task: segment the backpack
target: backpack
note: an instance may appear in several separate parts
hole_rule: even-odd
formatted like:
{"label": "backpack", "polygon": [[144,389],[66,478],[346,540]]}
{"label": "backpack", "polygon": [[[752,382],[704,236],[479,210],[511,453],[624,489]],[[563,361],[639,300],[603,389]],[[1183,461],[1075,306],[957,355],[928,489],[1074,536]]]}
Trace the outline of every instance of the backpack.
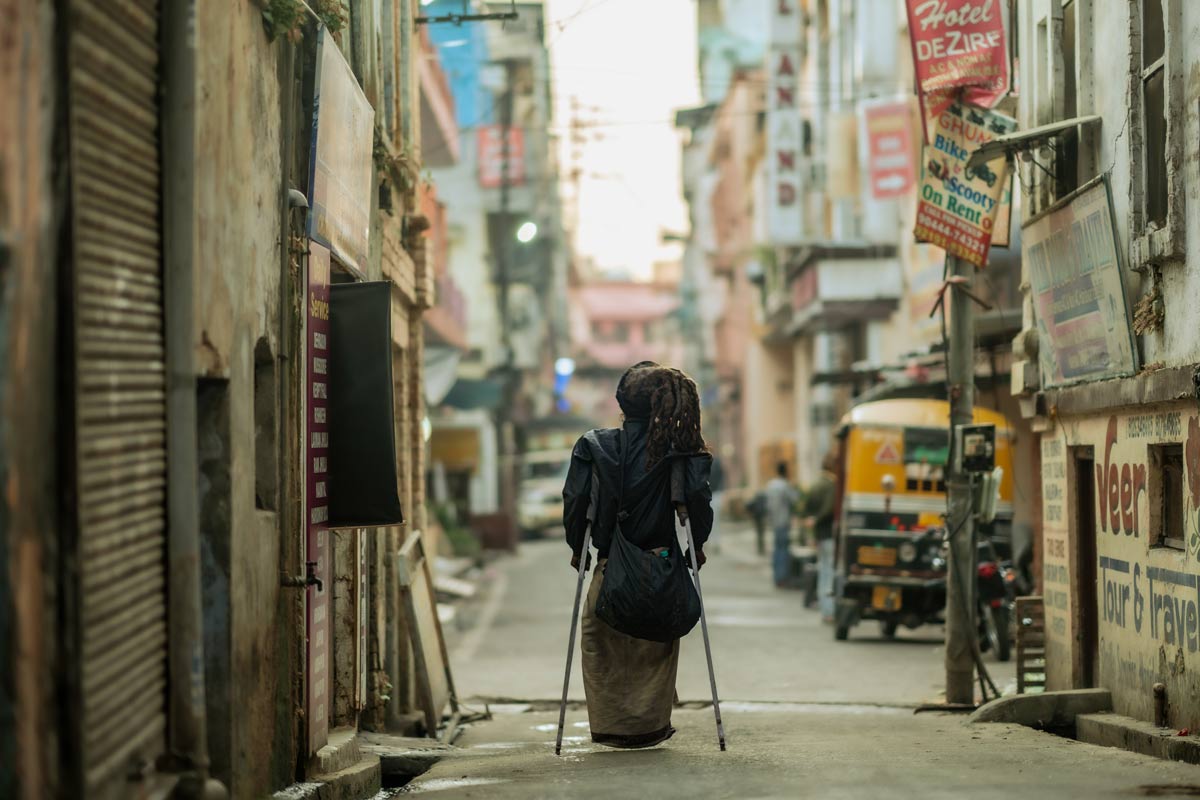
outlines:
{"label": "backpack", "polygon": [[677,541],[662,555],[641,548],[628,541],[621,532],[621,521],[628,516],[622,509],[625,459],[625,433],[621,430],[620,476],[617,518],[595,610],[596,616],[619,632],[636,638],[661,642],[669,642],[683,637],[695,626],[701,615],[700,599]]}

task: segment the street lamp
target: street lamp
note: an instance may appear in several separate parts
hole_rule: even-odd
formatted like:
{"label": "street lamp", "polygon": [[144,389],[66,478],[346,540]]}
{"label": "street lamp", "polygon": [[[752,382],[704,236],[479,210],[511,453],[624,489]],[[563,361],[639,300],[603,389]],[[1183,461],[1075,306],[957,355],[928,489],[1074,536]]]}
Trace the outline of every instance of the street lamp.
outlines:
{"label": "street lamp", "polygon": [[526,221],[517,229],[516,236],[517,241],[523,244],[527,244],[533,241],[536,237],[538,233],[538,228],[537,224],[531,221]]}

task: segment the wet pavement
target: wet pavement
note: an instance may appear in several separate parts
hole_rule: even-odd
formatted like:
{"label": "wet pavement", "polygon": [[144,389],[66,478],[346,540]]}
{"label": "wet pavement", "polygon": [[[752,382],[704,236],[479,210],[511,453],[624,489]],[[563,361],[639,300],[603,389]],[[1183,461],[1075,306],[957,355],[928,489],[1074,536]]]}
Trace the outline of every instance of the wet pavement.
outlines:
{"label": "wet pavement", "polygon": [[[517,557],[498,562],[478,603],[460,615],[471,627],[450,634],[450,648],[459,694],[473,710],[489,703],[493,719],[466,726],[453,752],[403,791],[440,798],[749,798],[1002,798],[1125,797],[1184,793],[1200,785],[1200,768],[1104,749],[1009,725],[969,726],[963,717],[942,713],[914,713],[914,706],[939,699],[942,676],[941,630],[930,628],[902,633],[896,641],[883,641],[876,626],[860,625],[847,643],[838,643],[814,611],[803,610],[801,595],[773,588],[765,560],[752,554],[749,535],[727,535],[703,574],[729,751],[719,753],[699,631],[685,639],[678,690],[686,707],[677,709],[672,720],[679,733],[663,746],[642,751],[613,750],[591,744],[585,708],[577,701],[569,710],[563,756],[554,756],[558,698],[574,582],[562,542],[526,543]],[[1013,667],[988,661],[994,680],[1003,687],[1013,685]],[[583,700],[577,667],[571,697]]]}

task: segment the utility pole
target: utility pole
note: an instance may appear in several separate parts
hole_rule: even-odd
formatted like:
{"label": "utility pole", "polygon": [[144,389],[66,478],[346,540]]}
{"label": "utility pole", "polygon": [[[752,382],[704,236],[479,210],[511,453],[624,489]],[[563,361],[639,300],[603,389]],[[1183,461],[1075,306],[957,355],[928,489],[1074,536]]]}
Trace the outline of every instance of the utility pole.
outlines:
{"label": "utility pole", "polygon": [[[972,424],[974,400],[974,312],[971,299],[954,284],[947,285],[950,317],[947,360],[950,413],[950,458],[947,467],[947,528],[949,535],[949,552],[947,562],[946,635],[945,667],[947,704],[974,705],[974,621],[975,555],[973,501],[970,478],[961,467],[961,459],[956,458],[955,430],[957,426]],[[971,266],[956,256],[947,254],[947,265],[950,280],[966,276]]]}
{"label": "utility pole", "polygon": [[509,217],[510,195],[510,141],[513,113],[513,70],[511,61],[506,59],[501,62],[504,72],[504,87],[500,110],[501,134],[501,149],[499,197],[500,234],[495,242],[496,276],[501,341],[503,353],[502,376],[503,386],[501,406],[498,411],[498,431],[500,439],[500,489],[501,511],[505,520],[507,544],[510,549],[515,549],[517,537],[516,520],[515,440],[513,422],[517,379],[510,327],[509,300],[510,271],[509,254],[510,240],[513,234]]}

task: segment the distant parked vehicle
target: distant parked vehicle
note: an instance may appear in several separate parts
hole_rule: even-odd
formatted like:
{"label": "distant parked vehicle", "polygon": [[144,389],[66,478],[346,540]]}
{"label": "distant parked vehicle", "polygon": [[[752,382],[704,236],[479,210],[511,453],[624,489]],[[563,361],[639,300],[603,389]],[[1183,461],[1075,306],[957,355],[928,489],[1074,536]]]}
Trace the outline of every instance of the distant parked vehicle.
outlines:
{"label": "distant parked vehicle", "polygon": [[563,518],[563,486],[571,458],[571,450],[556,450],[527,453],[522,457],[518,507],[518,523],[523,533],[532,536],[540,535],[557,528],[561,533]]}
{"label": "distant parked vehicle", "polygon": [[[862,619],[878,620],[885,638],[893,637],[900,625],[911,628],[944,621],[946,560],[941,538],[946,502],[945,467],[949,451],[949,405],[945,401],[926,399],[895,399],[864,403],[852,409],[843,420],[839,433],[840,443],[839,488],[840,526],[837,538],[835,637],[842,641]],[[1008,541],[1012,512],[1012,479],[1005,476],[1000,486],[996,520],[978,528],[979,536]],[[1003,415],[977,407],[975,423],[996,425],[996,461],[1010,477],[1012,454],[1010,427]]]}

